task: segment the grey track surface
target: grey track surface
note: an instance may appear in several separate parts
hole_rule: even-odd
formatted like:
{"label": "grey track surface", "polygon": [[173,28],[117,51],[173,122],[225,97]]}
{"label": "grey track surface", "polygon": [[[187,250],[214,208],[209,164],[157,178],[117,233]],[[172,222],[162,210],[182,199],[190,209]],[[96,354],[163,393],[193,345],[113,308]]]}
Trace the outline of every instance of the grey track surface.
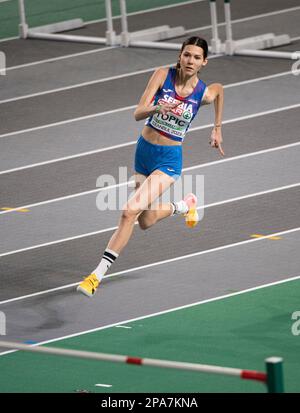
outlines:
{"label": "grey track surface", "polygon": [[[42,95],[14,102],[2,103],[1,108],[2,115],[6,120],[5,124],[1,124],[0,133],[2,134],[14,131],[20,129],[25,129],[79,117],[120,108],[137,104],[145,85],[149,80],[151,73],[139,74],[133,77],[116,79],[111,82],[104,82],[49,94],[46,96]],[[253,64],[253,69],[250,76],[246,77],[245,69],[251,62],[250,58],[246,58],[242,59],[240,74],[236,66],[237,75],[232,72],[232,58],[223,58],[228,60],[228,66],[226,71],[226,64],[222,64],[219,59],[214,59],[210,62],[211,72],[204,71],[202,77],[205,82],[211,83],[213,79],[220,79],[220,82],[227,83],[233,83],[249,79],[253,79],[269,74],[263,64],[263,62],[258,60],[257,65]],[[278,71],[278,66],[274,71],[274,64],[272,65],[271,74],[283,72],[290,70],[290,61],[279,62],[283,66]],[[128,83],[134,84],[134,88],[128,88]],[[112,88],[120,93],[111,93]],[[32,112],[36,113],[34,117],[30,116]],[[297,78],[291,75],[295,82]]]}
{"label": "grey track surface", "polygon": [[[142,30],[153,26],[154,21],[156,26],[168,24],[172,27],[179,26],[183,26],[187,29],[202,27],[210,24],[210,12],[205,2],[185,5],[177,8],[176,13],[170,11],[169,9],[161,10],[136,16],[132,16],[128,18],[128,25],[130,31]],[[250,3],[246,0],[234,0],[232,3],[232,19],[238,19],[269,12],[276,11],[282,9],[299,6],[298,0],[291,0],[285,1],[284,6],[281,0],[277,1],[270,0],[264,1],[255,0]],[[83,29],[77,30],[78,34],[90,36],[104,35],[106,28],[105,22],[89,25]],[[219,23],[224,21],[224,16],[222,4],[218,4]],[[116,32],[120,32],[121,26],[120,19],[115,19],[114,26]]]}
{"label": "grey track surface", "polygon": [[[97,80],[103,78],[121,75],[127,72],[132,72],[166,64],[174,63],[174,53],[171,51],[165,51],[163,57],[154,49],[145,50],[141,59],[139,48],[131,48],[127,50],[124,48],[116,48],[74,57],[70,62],[63,60],[59,60],[46,64],[34,66],[22,67],[13,70],[9,73],[9,77],[4,80],[0,81],[3,85],[1,96],[1,100],[19,97],[29,94],[41,92],[49,90]],[[257,35],[272,32],[279,34],[287,31],[285,29],[288,24],[288,34],[292,37],[297,35],[298,31],[300,16],[300,5],[299,10],[269,17],[248,22],[247,26],[245,22],[235,23],[234,28],[235,38],[241,38],[241,32],[248,38],[254,30]],[[201,35],[206,38],[210,38],[210,30],[201,31]],[[225,38],[225,26],[220,27],[220,37]],[[18,81],[20,69],[22,73],[23,82],[21,85]],[[180,43],[185,39],[183,37],[173,40],[173,42]],[[300,43],[300,41],[293,44],[294,50]],[[35,80],[38,75],[40,81],[38,84]],[[217,66],[218,63],[213,63],[211,66]],[[57,72],[61,74],[57,79]],[[215,74],[209,70],[210,75]]]}
{"label": "grey track surface", "polygon": [[[123,187],[118,190],[114,188],[102,191],[98,194],[90,194],[30,208],[25,219],[21,212],[16,218],[15,213],[9,213],[2,217],[2,230],[8,235],[0,241],[0,254],[10,251],[50,242],[115,226],[121,209],[133,189]],[[191,179],[191,190],[197,194],[202,206],[230,199],[297,183],[295,176],[300,176],[300,145],[278,151],[262,154],[244,159],[238,159],[229,163],[211,165],[185,172],[182,179]],[[115,210],[98,210],[96,205],[103,205],[102,199],[106,204],[108,199],[115,200]],[[204,195],[202,190],[201,181],[196,185],[196,179],[199,174],[204,176]],[[54,219],[61,222],[59,228],[48,225]],[[176,186],[171,192],[169,198],[174,198],[176,191]]]}
{"label": "grey track surface", "polygon": [[[119,211],[97,211],[95,193],[35,206],[27,212],[0,213],[1,236],[0,249],[0,309],[7,315],[7,339],[40,341],[53,339],[202,300],[300,275],[299,231],[287,233],[279,241],[261,240],[240,244],[252,240],[251,234],[269,234],[298,228],[300,220],[300,195],[299,186],[208,207],[198,227],[193,230],[186,228],[181,217],[166,219],[146,232],[135,227],[134,236],[113,267],[113,272],[125,271],[119,275],[106,277],[98,294],[91,300],[76,294],[75,285],[30,297],[25,296],[76,283],[96,266],[118,220]],[[50,164],[0,174],[0,208],[22,206],[95,189],[97,176],[110,173],[119,183],[118,166],[128,166],[128,179],[132,173],[134,145],[143,124],[133,121],[133,109],[123,108],[136,105],[152,71],[126,76],[132,72],[176,62],[177,53],[153,50],[113,48],[75,57],[8,71],[7,77],[0,77],[1,101],[117,75],[126,75],[120,78],[0,104],[0,172],[52,160]],[[203,107],[184,143],[184,168],[201,166],[186,173],[195,176],[203,173],[205,182],[204,205],[299,183],[300,148],[299,144],[300,108],[285,108],[300,103],[299,77],[289,74],[264,80],[258,78],[291,71],[291,61],[242,57],[213,57],[201,77],[208,83],[217,81],[226,84],[224,120],[229,121],[223,128],[226,159],[259,151],[275,150],[225,162],[201,165],[220,160],[219,154],[208,146],[209,127],[193,130],[213,122],[212,107]],[[99,49],[92,45],[13,40],[1,43],[0,49],[6,52],[9,67],[74,53]],[[208,5],[200,4],[129,17],[130,30],[137,30],[154,24],[184,25],[187,29],[209,25]],[[299,10],[234,24],[234,32],[238,38],[273,30],[299,36]],[[232,0],[233,19],[237,19],[300,5],[296,0],[257,1]],[[106,23],[97,23],[77,32],[88,35],[103,34]],[[22,251],[17,250],[101,230],[105,232]],[[145,268],[135,268],[197,252],[202,254],[193,257]],[[122,144],[126,146],[84,156],[79,154]],[[279,50],[299,50],[300,42],[296,42]],[[76,158],[56,162],[55,159],[78,154]],[[240,85],[229,85],[251,79],[256,81]],[[93,115],[94,117],[74,121],[74,118]],[[218,251],[204,252],[218,247],[224,247]],[[69,121],[54,127],[51,123]],[[209,35],[209,30],[203,29],[203,35]],[[110,109],[117,112],[103,114]],[[262,114],[278,109],[276,113]]]}
{"label": "grey track surface", "polygon": [[[127,167],[128,171],[128,178],[133,174],[133,158],[135,146],[130,145],[121,149],[117,149],[86,156],[28,169],[0,175],[0,191],[3,195],[2,201],[3,205],[16,207],[23,206],[85,191],[96,189],[96,180],[103,173],[112,175],[117,183],[119,182],[119,166]],[[283,145],[287,145],[299,141],[299,132],[295,133],[294,127],[300,127],[299,108],[251,119],[241,121],[224,126],[224,133],[227,137],[225,148],[228,157],[238,156],[246,152],[253,152]],[[211,151],[208,142],[210,128],[198,131],[190,132],[184,146],[184,167],[194,166],[219,159],[218,154]],[[272,122],[274,131],[271,135],[265,136],[265,131]],[[118,153],[118,165],[113,161]],[[31,191],[32,186],[39,189],[36,191]],[[63,181],[59,180],[62,175],[64,177]],[[252,128],[255,122],[255,129]]]}
{"label": "grey track surface", "polygon": [[[1,50],[5,52],[8,66],[13,66],[30,62],[83,51],[96,49],[95,45],[75,43],[56,42],[33,40],[26,41],[14,40],[5,42],[1,42]],[[172,12],[170,9],[149,13],[143,15],[133,16],[128,19],[129,31],[141,30],[149,27],[153,27],[153,22],[157,25],[161,25],[170,24],[172,27],[182,25],[188,29],[210,25],[209,9],[205,3],[199,3],[176,8]],[[299,0],[264,0],[263,2],[259,0],[254,0],[250,2],[246,0],[234,0],[232,3],[232,18],[237,19],[299,6]],[[84,29],[76,30],[76,34],[81,35],[100,36],[104,36],[106,29],[106,23],[102,22],[89,25]],[[224,21],[223,9],[221,5],[218,5],[219,23]],[[120,31],[120,19],[114,19],[114,29],[118,34]],[[285,25],[284,30],[289,30]]]}
{"label": "grey track surface", "polygon": [[[137,228],[133,237],[119,260],[115,264],[113,270],[117,272],[130,268],[199,251],[205,250],[250,239],[251,234],[263,234],[274,233],[294,228],[295,222],[299,222],[300,214],[298,206],[300,199],[299,188],[296,188],[235,202],[231,204],[212,207],[205,212],[204,217],[198,228],[193,231],[185,227],[183,220],[175,217],[171,222],[166,220],[148,231],[142,231]],[[23,252],[1,258],[1,273],[10,270],[11,276],[7,281],[3,298],[13,298],[19,295],[24,295],[78,281],[84,272],[97,264],[99,251],[104,249],[112,232],[110,232],[54,245],[46,248],[42,247],[36,250]],[[23,271],[15,271],[21,265]],[[20,293],[16,295],[16,288]],[[179,283],[184,281],[179,279]]]}
{"label": "grey track surface", "polygon": [[[123,321],[211,298],[253,287],[299,275],[299,232],[283,236],[282,241],[260,241],[197,257],[185,260],[141,270],[106,279],[103,283],[103,289],[91,301],[77,294],[73,287],[11,303],[1,305],[1,310],[5,311],[10,328],[8,335],[11,340],[32,340],[36,341],[49,340],[91,329],[98,328],[114,323],[118,324]],[[66,281],[70,278],[70,265],[55,276]],[[30,272],[26,278],[26,286],[39,284],[35,277],[30,277]],[[66,260],[62,258],[60,264],[66,264]],[[46,287],[43,282],[39,287]],[[74,265],[73,272],[78,270]],[[49,271],[53,275],[50,264]],[[49,272],[47,279],[51,278]]]}
{"label": "grey track surface", "polygon": [[[36,130],[0,138],[1,142],[0,164],[1,168],[0,172],[40,162],[52,160],[63,157],[101,149],[116,145],[134,142],[141,131],[141,123],[133,121],[133,109],[131,109],[104,116],[99,115],[91,118]],[[281,96],[277,95],[274,101],[264,95],[263,102],[258,101],[254,107],[252,101],[246,113],[246,105],[248,105],[249,94],[244,106],[239,105],[239,95],[236,102],[231,96],[233,92],[229,89],[225,93],[226,102],[230,102],[225,108],[225,119],[229,120],[237,117],[259,112],[259,109],[263,111],[281,107],[284,103]],[[274,115],[267,115],[272,121],[276,122],[286,116],[292,116],[292,122],[298,123],[298,108],[288,111],[279,112]],[[205,107],[201,110],[199,120],[196,119],[197,125],[204,125],[213,121],[210,109]],[[291,131],[292,123],[288,122],[285,126],[288,132],[286,137],[287,141]],[[249,90],[257,93],[261,93],[260,85]],[[201,139],[202,135],[207,132],[200,131],[195,134]],[[234,153],[235,148],[229,147],[229,154]],[[253,102],[259,98],[251,94]],[[27,151],[32,145],[36,149],[33,151]],[[264,120],[257,117],[258,125]],[[234,132],[230,129],[230,136]],[[279,126],[283,126],[281,122],[275,129]],[[234,128],[239,128],[237,123]],[[296,95],[294,101],[298,101]],[[249,122],[245,125],[249,128]],[[208,156],[212,155],[209,151]],[[194,135],[193,131],[190,135]]]}

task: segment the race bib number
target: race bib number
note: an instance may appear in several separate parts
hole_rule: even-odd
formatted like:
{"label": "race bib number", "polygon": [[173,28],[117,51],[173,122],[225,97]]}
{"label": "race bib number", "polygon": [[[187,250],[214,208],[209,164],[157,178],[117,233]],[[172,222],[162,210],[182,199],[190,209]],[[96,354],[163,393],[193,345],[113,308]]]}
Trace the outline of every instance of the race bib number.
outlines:
{"label": "race bib number", "polygon": [[[191,111],[186,109],[184,104],[178,106],[170,112],[164,115],[159,113],[152,116],[150,123],[154,128],[183,139],[185,135],[192,118],[192,114]],[[158,104],[164,104],[169,102],[165,100],[159,100]]]}

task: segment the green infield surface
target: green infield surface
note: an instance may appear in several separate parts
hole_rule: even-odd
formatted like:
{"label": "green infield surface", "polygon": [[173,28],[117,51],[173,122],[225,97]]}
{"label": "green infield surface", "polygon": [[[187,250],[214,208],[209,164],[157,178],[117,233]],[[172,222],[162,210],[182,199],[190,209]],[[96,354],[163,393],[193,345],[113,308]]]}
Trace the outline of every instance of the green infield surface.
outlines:
{"label": "green infield surface", "polygon": [[[84,22],[87,22],[106,18],[105,7],[105,0],[53,0],[49,1],[45,0],[25,0],[26,14],[29,26],[32,27],[55,23],[71,19],[82,18]],[[0,0],[0,38],[6,38],[18,36],[19,15],[18,12],[18,0]],[[132,13],[159,7],[167,6],[186,2],[183,0],[127,0],[126,4],[128,13]],[[119,0],[111,0],[113,16],[120,15]]]}
{"label": "green infield surface", "polygon": [[[132,357],[149,358],[215,365],[265,372],[265,359],[272,356],[283,357],[284,385],[285,392],[300,392],[300,361],[299,357],[300,329],[293,314],[299,310],[300,280],[294,279],[285,282],[226,297],[173,310],[156,315],[149,316],[66,339],[56,340],[46,346],[96,352],[125,355]],[[51,355],[47,355],[18,351],[0,356],[0,392],[73,392],[80,390],[105,393],[138,392],[266,392],[266,387],[264,383],[226,376],[153,367],[123,364],[104,361],[95,361]]]}

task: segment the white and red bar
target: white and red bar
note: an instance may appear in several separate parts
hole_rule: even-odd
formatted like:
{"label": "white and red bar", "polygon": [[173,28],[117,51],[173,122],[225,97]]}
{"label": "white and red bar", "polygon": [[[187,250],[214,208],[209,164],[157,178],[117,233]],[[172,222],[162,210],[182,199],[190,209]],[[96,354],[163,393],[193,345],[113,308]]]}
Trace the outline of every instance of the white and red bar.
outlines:
{"label": "white and red bar", "polygon": [[239,377],[243,379],[254,380],[265,382],[267,381],[267,375],[262,372],[232,368],[218,366],[198,364],[194,363],[190,363],[170,361],[143,358],[127,357],[125,362],[128,364],[132,364],[148,366],[165,368],[169,368],[207,373],[219,374]]}
{"label": "white and red bar", "polygon": [[217,366],[207,365],[192,363],[169,361],[156,359],[142,358],[119,355],[83,351],[67,349],[63,349],[50,347],[42,347],[35,345],[31,345],[20,343],[0,341],[0,347],[11,349],[62,356],[74,357],[102,361],[106,361],[138,365],[173,369],[184,370],[233,376],[239,377],[243,379],[260,381],[267,383],[267,375],[262,372]]}

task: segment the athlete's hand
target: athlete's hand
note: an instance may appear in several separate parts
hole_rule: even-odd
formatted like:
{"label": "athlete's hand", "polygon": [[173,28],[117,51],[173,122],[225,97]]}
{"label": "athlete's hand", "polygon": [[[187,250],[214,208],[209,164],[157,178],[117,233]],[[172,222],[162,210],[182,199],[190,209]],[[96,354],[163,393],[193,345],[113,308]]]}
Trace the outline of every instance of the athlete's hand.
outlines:
{"label": "athlete's hand", "polygon": [[176,103],[172,103],[174,104],[167,103],[162,105],[158,105],[160,106],[158,113],[165,115],[173,110],[182,103],[180,102]]}
{"label": "athlete's hand", "polygon": [[223,142],[221,128],[217,127],[219,128],[213,128],[209,142],[212,148],[218,148],[222,156],[226,155],[225,154],[222,148],[222,144]]}

